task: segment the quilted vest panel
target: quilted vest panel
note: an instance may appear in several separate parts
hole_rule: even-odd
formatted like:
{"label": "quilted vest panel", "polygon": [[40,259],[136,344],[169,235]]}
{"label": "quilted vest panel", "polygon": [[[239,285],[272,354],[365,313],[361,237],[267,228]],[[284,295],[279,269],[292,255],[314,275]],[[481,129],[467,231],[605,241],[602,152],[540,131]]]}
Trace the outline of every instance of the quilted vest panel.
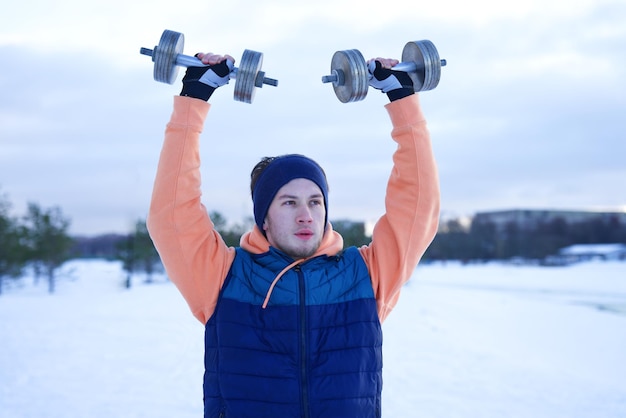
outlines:
{"label": "quilted vest panel", "polygon": [[343,417],[379,417],[382,385],[382,334],[369,274],[357,248],[351,248],[334,257],[318,257],[293,268],[282,277],[273,290],[268,306],[263,310],[262,305],[273,278],[292,260],[275,250],[259,255],[253,255],[239,249],[224,286],[214,314],[207,323],[205,335],[205,377],[204,381],[205,417],[267,418],[284,417],[336,418]]}

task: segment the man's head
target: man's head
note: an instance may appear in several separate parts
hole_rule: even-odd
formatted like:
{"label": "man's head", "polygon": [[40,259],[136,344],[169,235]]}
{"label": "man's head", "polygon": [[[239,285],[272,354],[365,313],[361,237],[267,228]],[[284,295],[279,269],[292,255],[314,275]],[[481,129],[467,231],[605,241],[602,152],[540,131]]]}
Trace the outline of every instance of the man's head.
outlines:
{"label": "man's head", "polygon": [[328,187],[324,170],[314,161],[301,155],[291,154],[277,157],[263,158],[253,169],[251,175],[251,190],[254,207],[254,214],[256,225],[266,236],[271,245],[296,258],[308,257],[314,253],[322,239],[327,221],[327,204]]}

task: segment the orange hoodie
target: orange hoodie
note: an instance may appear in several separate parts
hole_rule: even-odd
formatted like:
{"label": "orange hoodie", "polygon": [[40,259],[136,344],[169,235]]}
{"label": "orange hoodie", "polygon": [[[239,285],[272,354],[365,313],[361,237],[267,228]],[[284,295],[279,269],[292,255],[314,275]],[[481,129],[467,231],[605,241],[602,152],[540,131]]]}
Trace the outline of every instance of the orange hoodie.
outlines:
{"label": "orange hoodie", "polygon": [[[221,289],[235,255],[234,248],[228,247],[215,229],[201,200],[199,139],[210,105],[201,100],[175,95],[173,112],[167,126],[154,186],[147,222],[149,231],[169,276],[183,295],[195,317],[205,325],[213,312]],[[377,302],[381,323],[396,304],[402,287],[411,276],[422,255],[434,237],[438,226],[439,204],[439,186],[436,166],[425,121],[420,108],[417,94],[386,104],[393,126],[392,137],[399,145],[393,156],[394,165],[388,182],[385,200],[385,213],[375,225],[371,243],[358,249],[368,266]],[[267,252],[270,244],[256,226],[242,237],[240,244],[243,249],[253,253]],[[321,245],[315,255],[334,255],[343,249],[343,238],[328,225]]]}

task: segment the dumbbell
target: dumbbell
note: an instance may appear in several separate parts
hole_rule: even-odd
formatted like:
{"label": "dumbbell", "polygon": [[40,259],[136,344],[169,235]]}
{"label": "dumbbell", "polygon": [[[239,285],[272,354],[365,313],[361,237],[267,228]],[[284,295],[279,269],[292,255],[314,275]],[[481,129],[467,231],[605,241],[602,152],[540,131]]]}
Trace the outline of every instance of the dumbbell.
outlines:
{"label": "dumbbell", "polygon": [[[159,82],[173,84],[177,76],[178,67],[205,66],[198,58],[181,54],[184,47],[184,34],[169,30],[164,30],[157,46],[153,50],[146,48],[140,48],[140,54],[151,56],[154,63],[153,78]],[[263,58],[263,53],[245,49],[238,68],[234,68],[228,76],[235,79],[234,100],[252,104],[256,87],[262,88],[263,84],[278,86],[278,80],[267,78],[261,69]]]}
{"label": "dumbbell", "polygon": [[[332,83],[337,98],[343,103],[363,100],[367,94],[369,86],[369,74],[366,61],[358,49],[336,51],[331,60],[331,74],[322,77],[322,83]],[[407,42],[402,53],[402,62],[391,69],[407,72],[413,81],[415,92],[431,90],[438,86],[441,74],[441,67],[446,65],[446,61],[440,58],[437,50],[432,42],[428,40]]]}

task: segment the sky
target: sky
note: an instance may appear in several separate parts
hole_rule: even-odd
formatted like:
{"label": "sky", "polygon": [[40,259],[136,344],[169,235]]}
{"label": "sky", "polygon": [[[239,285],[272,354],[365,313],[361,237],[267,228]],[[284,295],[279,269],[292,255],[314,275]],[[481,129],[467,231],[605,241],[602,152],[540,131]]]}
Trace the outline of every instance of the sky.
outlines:
{"label": "sky", "polygon": [[201,141],[203,201],[208,210],[221,212],[228,221],[239,223],[252,214],[248,184],[250,170],[261,157],[294,152],[311,156],[325,168],[330,182],[329,218],[374,221],[384,212],[384,193],[395,145],[390,139],[391,126],[385,110],[386,96],[371,88],[364,101],[344,104],[337,100],[330,85],[321,83],[321,76],[328,74],[334,51],[358,48],[365,57],[399,57],[406,42],[429,39],[446,61],[438,88],[418,94],[429,126],[439,171],[442,217],[470,216],[476,212],[517,208],[626,210],[626,25],[626,3],[620,0],[533,0],[513,4],[488,0],[420,2],[382,6],[380,2],[339,0],[310,2],[274,1],[128,1],[27,0],[4,6],[0,19],[0,192],[12,203],[15,214],[24,214],[28,201],[46,208],[58,206],[71,221],[70,234],[129,233],[137,219],[145,219],[165,126],[172,111],[172,98],[179,93],[184,68],[173,85],[153,81],[151,58],[138,54],[141,47],[154,48],[165,28],[185,34],[185,55],[201,51],[230,54],[239,60],[245,48],[263,53],[263,70],[280,84],[257,89],[253,104],[233,101],[234,81],[216,91]]}

